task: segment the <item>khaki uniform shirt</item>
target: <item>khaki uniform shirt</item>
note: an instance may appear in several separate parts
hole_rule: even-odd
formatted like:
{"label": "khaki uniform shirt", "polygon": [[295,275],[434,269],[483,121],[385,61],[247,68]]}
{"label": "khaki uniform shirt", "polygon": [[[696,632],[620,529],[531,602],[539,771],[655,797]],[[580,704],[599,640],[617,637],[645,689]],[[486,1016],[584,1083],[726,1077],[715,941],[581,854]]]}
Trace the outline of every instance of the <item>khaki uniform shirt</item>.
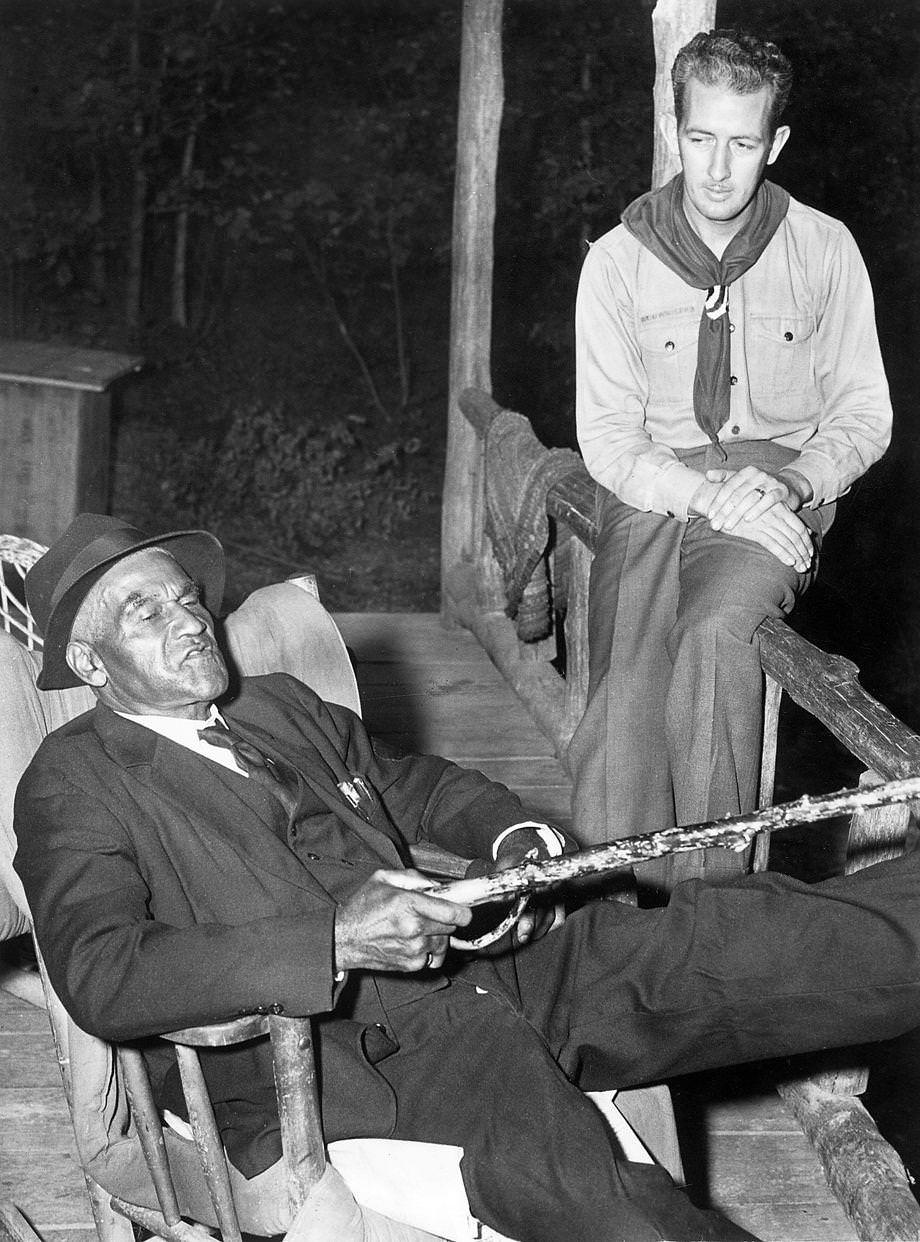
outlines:
{"label": "khaki uniform shirt", "polygon": [[[718,435],[725,444],[768,440],[800,452],[794,467],[813,487],[812,508],[836,499],[883,454],[890,440],[892,412],[875,326],[873,298],[866,269],[852,236],[843,224],[792,199],[787,216],[757,262],[729,288],[732,384],[730,417]],[[633,508],[688,519],[688,504],[701,481],[701,474],[681,463],[676,452],[709,443],[695,420],[692,401],[699,324],[705,292],[688,285],[619,225],[591,246],[581,276],[576,310],[577,424],[580,447],[591,475]]]}

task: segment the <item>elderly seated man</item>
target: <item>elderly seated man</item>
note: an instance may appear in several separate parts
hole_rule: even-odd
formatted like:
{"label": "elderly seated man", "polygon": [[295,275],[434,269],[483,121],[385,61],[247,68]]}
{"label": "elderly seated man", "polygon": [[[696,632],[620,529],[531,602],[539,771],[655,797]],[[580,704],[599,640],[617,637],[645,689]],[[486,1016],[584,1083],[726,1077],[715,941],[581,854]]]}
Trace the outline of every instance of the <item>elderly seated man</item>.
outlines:
{"label": "elderly seated man", "polygon": [[[462,1174],[473,1209],[486,1223],[524,1242],[739,1238],[751,1236],[714,1213],[698,1211],[660,1168],[619,1160],[601,1115],[579,1089],[629,1085],[745,1060],[888,1037],[920,1026],[920,859],[914,854],[811,887],[774,874],[679,886],[665,909],[644,910],[613,902],[587,902],[545,937],[532,918],[501,953],[481,958],[451,949],[450,937],[471,923],[471,911],[425,892],[429,882],[408,865],[408,844],[430,840],[474,859],[479,871],[560,848],[559,832],[519,825],[528,818],[507,788],[436,757],[390,754],[369,737],[360,719],[283,673],[246,679],[232,689],[213,628],[225,574],[218,540],[200,530],[149,536],[113,518],[83,513],[28,573],[26,595],[45,638],[42,689],[87,683],[98,705],[46,738],[20,784],[16,802],[17,860],[53,985],[80,1026],[109,1040],[134,1039],[256,1011],[315,1014],[326,1139],[375,1135],[462,1145]],[[247,1177],[269,1166],[280,1152],[268,1056],[258,1044],[210,1052],[206,1069],[229,1157]],[[176,1071],[170,1051],[153,1039],[148,1056],[159,1103],[176,1108]]]}

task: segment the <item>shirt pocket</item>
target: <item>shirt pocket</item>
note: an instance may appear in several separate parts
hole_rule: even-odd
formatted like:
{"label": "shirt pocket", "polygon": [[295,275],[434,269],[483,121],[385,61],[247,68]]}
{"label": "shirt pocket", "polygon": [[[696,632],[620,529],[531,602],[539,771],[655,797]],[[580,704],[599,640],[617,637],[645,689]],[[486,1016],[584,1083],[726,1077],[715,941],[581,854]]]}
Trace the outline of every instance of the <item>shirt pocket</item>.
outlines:
{"label": "shirt pocket", "polygon": [[813,349],[815,328],[813,319],[807,316],[755,314],[750,316],[747,359],[751,391],[754,400],[784,395],[798,394],[800,407],[804,393],[814,387]]}
{"label": "shirt pocket", "polygon": [[642,360],[649,384],[648,403],[650,407],[658,406],[691,405],[696,367],[700,315],[684,316],[664,316],[642,324],[639,329],[639,342]]}

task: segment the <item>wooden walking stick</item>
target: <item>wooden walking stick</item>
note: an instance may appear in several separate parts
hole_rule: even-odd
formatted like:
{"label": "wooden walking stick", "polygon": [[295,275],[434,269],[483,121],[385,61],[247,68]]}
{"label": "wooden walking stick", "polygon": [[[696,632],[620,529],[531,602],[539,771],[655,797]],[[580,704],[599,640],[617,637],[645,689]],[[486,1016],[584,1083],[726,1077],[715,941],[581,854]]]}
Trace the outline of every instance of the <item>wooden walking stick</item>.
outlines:
{"label": "wooden walking stick", "polygon": [[600,880],[635,864],[673,853],[715,847],[738,851],[747,848],[757,833],[817,822],[862,810],[920,799],[920,776],[883,783],[873,788],[844,789],[827,795],[808,796],[741,815],[629,837],[556,858],[527,862],[486,876],[449,882],[432,888],[432,894],[470,907],[551,890],[572,881],[585,879]]}

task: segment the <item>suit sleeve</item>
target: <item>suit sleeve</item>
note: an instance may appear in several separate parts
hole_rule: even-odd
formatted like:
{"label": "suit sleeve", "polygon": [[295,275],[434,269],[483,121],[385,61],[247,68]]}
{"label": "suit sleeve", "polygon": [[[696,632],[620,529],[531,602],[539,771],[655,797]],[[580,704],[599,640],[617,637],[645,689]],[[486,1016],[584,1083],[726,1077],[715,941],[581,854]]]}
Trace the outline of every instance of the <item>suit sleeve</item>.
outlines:
{"label": "suit sleeve", "polygon": [[[492,842],[509,826],[535,818],[505,785],[437,756],[399,754],[369,735],[363,721],[348,709],[326,703],[327,727],[348,770],[368,776],[380,795],[393,822],[409,843],[432,842],[466,858],[492,859]],[[304,706],[310,711],[310,701],[304,698]],[[568,844],[575,844],[562,832]]]}
{"label": "suit sleeve", "polygon": [[[263,1011],[304,1014],[331,1010],[338,989],[333,975],[333,906],[290,916],[273,915],[235,923],[202,921],[181,927],[152,916],[153,897],[119,813],[115,795],[92,792],[81,768],[43,761],[41,750],[18,787],[15,816],[18,845],[15,864],[28,896],[36,933],[54,988],[77,1023],[91,1033],[110,1040],[134,1038]],[[217,867],[214,884],[222,881]]]}

